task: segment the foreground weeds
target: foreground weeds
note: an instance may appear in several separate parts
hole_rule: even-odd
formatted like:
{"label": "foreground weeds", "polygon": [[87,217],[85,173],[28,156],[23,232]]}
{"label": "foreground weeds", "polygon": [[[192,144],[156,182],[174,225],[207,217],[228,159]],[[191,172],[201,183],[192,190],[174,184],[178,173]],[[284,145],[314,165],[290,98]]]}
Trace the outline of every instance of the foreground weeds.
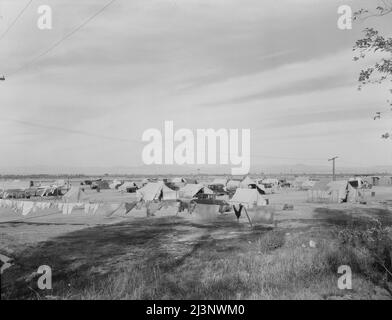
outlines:
{"label": "foreground weeds", "polygon": [[[152,237],[137,243],[125,239],[125,233],[118,248],[124,250],[116,260],[108,254],[108,259],[92,261],[79,267],[74,265],[71,272],[68,266],[63,272],[63,276],[56,279],[53,289],[48,292],[23,291],[20,286],[26,286],[24,278],[19,274],[16,282],[8,282],[9,287],[2,294],[2,298],[65,299],[385,299],[390,299],[390,263],[391,245],[389,229],[380,225],[370,226],[359,224],[359,226],[321,226],[310,227],[306,230],[284,230],[279,228],[240,233],[234,237],[219,239],[211,237],[211,230],[198,226],[192,235],[199,232],[199,236],[193,238],[186,242],[177,238],[177,231],[168,228],[168,233],[157,233]],[[340,265],[349,265],[353,272],[353,290],[340,290],[337,285],[340,275],[336,271]],[[38,260],[43,251],[36,251],[33,256]],[[97,273],[97,269],[111,270],[111,272]],[[114,239],[112,234],[106,229],[109,238]],[[108,252],[118,249],[108,247]],[[131,255],[130,259],[121,258]],[[100,261],[98,265],[93,261]]]}

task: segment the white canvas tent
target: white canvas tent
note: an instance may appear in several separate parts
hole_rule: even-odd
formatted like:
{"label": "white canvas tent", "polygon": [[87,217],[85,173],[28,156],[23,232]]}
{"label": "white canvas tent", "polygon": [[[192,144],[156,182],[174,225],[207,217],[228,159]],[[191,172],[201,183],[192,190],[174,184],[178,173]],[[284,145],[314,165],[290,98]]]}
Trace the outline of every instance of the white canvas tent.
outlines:
{"label": "white canvas tent", "polygon": [[122,192],[126,192],[128,188],[136,188],[137,186],[135,182],[131,182],[127,181],[129,182],[125,182],[117,189]]}
{"label": "white canvas tent", "polygon": [[339,202],[337,203],[343,202],[347,200],[347,202],[353,202],[357,201],[358,195],[358,194],[357,190],[350,185],[347,180],[342,180],[344,181],[333,181],[328,184],[329,192],[331,196],[331,200],[334,202]]}
{"label": "white canvas tent", "polygon": [[136,191],[137,196],[139,200],[149,201],[158,200],[173,200],[177,199],[177,192],[169,188],[162,182],[157,182],[155,183],[149,183],[142,188]]}
{"label": "white canvas tent", "polygon": [[53,184],[53,186],[61,187],[66,186],[67,186],[67,182],[63,179],[58,179],[60,180],[56,180]]}
{"label": "white canvas tent", "polygon": [[191,198],[195,197],[198,193],[209,194],[214,194],[214,192],[210,189],[209,188],[204,186],[201,184],[187,184],[179,190],[179,196],[185,198]]}
{"label": "white canvas tent", "polygon": [[250,187],[251,186],[257,187],[257,183],[252,179],[248,177],[250,176],[248,176],[243,180],[242,180],[240,184],[240,188],[241,188],[245,189]]}
{"label": "white canvas tent", "polygon": [[259,193],[264,194],[269,194],[273,193],[273,189],[271,188],[265,188],[265,186],[260,184],[258,184],[257,183],[256,188],[259,192]]}
{"label": "white canvas tent", "polygon": [[180,188],[186,185],[186,179],[185,179],[181,177],[176,177],[171,180],[171,182],[175,187]]}
{"label": "white canvas tent", "polygon": [[358,201],[360,194],[356,188],[352,187],[350,183],[345,180],[340,181],[320,181],[315,184],[312,189],[308,191],[309,195],[308,196],[308,201],[323,201],[339,203],[344,202],[354,202]]}
{"label": "white canvas tent", "polygon": [[294,187],[301,188],[302,188],[302,185],[306,182],[310,180],[309,177],[305,176],[299,176],[301,177],[296,177],[294,181],[293,182]]}
{"label": "white canvas tent", "polygon": [[[274,208],[267,206],[264,198],[260,194],[257,189],[237,189],[233,197],[229,202],[230,204],[234,206],[239,210],[245,213],[245,215],[241,214],[242,219],[246,216],[251,226],[253,222],[266,224],[270,224],[274,222]],[[239,209],[241,204],[245,209]],[[241,217],[237,216],[238,220]]]}
{"label": "white canvas tent", "polygon": [[109,185],[110,189],[115,189],[119,186],[123,184],[122,183],[120,180],[113,180],[113,182]]}
{"label": "white canvas tent", "polygon": [[57,195],[61,194],[62,187],[52,186],[40,186],[39,188],[38,186],[37,194],[42,197],[45,196],[53,195]]}
{"label": "white canvas tent", "polygon": [[262,184],[271,184],[275,186],[278,186],[279,182],[279,180],[275,178],[267,178],[262,180]]}
{"label": "white canvas tent", "polygon": [[381,186],[387,186],[392,184],[392,177],[390,176],[383,176],[379,178],[378,184]]}
{"label": "white canvas tent", "polygon": [[148,178],[145,178],[141,180],[142,181],[137,184],[139,185],[137,186],[142,187],[148,184],[150,181]]}
{"label": "white canvas tent", "polygon": [[324,201],[329,200],[330,196],[329,189],[328,185],[330,181],[328,180],[321,180],[316,182],[314,186],[308,191],[308,200],[311,201]]}
{"label": "white canvas tent", "polygon": [[237,180],[229,180],[226,186],[227,191],[228,190],[235,190],[240,187],[241,182]]}
{"label": "white canvas tent", "polygon": [[360,188],[365,184],[364,180],[360,177],[353,177],[348,180],[348,181],[350,184],[351,185],[355,188]]}
{"label": "white canvas tent", "polygon": [[308,180],[305,181],[301,183],[303,184],[300,185],[300,189],[305,190],[309,190],[313,188],[316,183],[316,181]]}
{"label": "white canvas tent", "polygon": [[232,205],[237,205],[242,204],[245,208],[249,209],[257,206],[261,206],[266,204],[265,200],[262,196],[257,189],[248,189],[238,188],[232,198],[229,202]]}
{"label": "white canvas tent", "polygon": [[72,186],[70,190],[64,195],[62,199],[66,202],[79,202],[84,201],[88,199],[88,197],[84,191],[83,192],[79,186]]}

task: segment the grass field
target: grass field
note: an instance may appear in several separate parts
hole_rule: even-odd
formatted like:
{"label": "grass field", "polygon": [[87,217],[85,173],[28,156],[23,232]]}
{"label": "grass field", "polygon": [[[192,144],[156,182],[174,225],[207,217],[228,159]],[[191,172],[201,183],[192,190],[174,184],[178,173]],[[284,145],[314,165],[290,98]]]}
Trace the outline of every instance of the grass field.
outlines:
{"label": "grass field", "polygon": [[[89,216],[76,212],[69,216],[49,212],[45,214],[28,217],[23,221],[12,213],[0,208],[0,253],[14,258],[14,264],[1,275],[1,299],[391,299],[390,276],[374,259],[371,252],[364,252],[342,241],[341,232],[361,230],[371,225],[375,217],[385,226],[392,225],[392,214],[386,201],[392,197],[392,188],[381,188],[376,189],[376,195],[367,205],[351,204],[315,204],[306,202],[306,193],[299,191],[283,192],[268,196],[277,221],[276,227],[256,225],[251,229],[244,218],[237,222],[233,213],[204,219],[190,216],[186,213],[176,216],[173,207],[157,213],[155,217],[146,218],[144,210],[134,211],[129,215],[106,218],[102,216]],[[53,278],[51,291],[37,289],[37,270],[40,265],[51,266]],[[353,271],[352,290],[339,290],[337,283],[340,276],[336,269],[343,264],[349,265]],[[108,190],[99,196],[107,200],[119,196]],[[281,207],[285,203],[294,204],[294,211],[284,211]],[[13,218],[19,221],[5,223]],[[316,246],[310,246],[310,241],[314,242]]]}

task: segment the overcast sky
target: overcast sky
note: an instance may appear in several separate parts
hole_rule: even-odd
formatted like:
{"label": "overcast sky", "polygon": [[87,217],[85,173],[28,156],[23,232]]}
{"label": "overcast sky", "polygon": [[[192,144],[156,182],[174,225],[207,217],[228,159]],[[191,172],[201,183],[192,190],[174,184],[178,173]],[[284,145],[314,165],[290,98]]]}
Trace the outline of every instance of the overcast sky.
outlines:
{"label": "overcast sky", "polygon": [[[43,52],[59,39],[102,7],[108,0],[71,1],[47,0],[34,0],[15,25],[0,42],[0,74],[5,74],[7,80],[0,83],[0,167],[35,165],[81,166],[132,166],[141,164],[142,132],[149,128],[163,128],[164,120],[173,120],[176,128],[251,128],[252,164],[294,164],[329,165],[324,159],[338,154],[342,164],[357,166],[385,165],[392,163],[392,142],[380,139],[381,134],[390,129],[391,117],[387,116],[377,122],[372,119],[375,112],[386,109],[387,89],[379,87],[366,87],[361,93],[357,89],[357,79],[361,64],[352,61],[352,46],[366,26],[375,26],[391,36],[392,18],[387,17],[354,24],[354,29],[342,31],[337,28],[338,5],[351,4],[355,10],[361,7],[375,7],[376,1],[294,0],[117,0],[101,14],[46,55],[16,73],[14,72]],[[4,30],[28,1],[14,0],[0,2],[0,33]],[[53,12],[53,30],[37,29],[37,7],[42,4],[51,5]]]}

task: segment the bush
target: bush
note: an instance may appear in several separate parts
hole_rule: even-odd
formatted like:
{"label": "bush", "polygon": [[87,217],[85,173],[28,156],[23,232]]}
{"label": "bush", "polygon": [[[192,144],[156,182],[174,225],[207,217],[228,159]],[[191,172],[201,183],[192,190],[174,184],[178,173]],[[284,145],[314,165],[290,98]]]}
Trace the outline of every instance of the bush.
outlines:
{"label": "bush", "polygon": [[366,227],[354,228],[345,228],[338,233],[339,251],[330,257],[330,265],[334,267],[343,264],[349,265],[355,271],[364,274],[374,282],[382,285],[390,290],[392,279],[392,228],[383,226],[379,220],[372,220],[370,224]]}
{"label": "bush", "polygon": [[266,253],[277,249],[283,246],[285,242],[285,236],[283,232],[277,231],[271,231],[266,234],[262,237],[257,240],[257,244],[259,248],[259,249],[262,253]]}

